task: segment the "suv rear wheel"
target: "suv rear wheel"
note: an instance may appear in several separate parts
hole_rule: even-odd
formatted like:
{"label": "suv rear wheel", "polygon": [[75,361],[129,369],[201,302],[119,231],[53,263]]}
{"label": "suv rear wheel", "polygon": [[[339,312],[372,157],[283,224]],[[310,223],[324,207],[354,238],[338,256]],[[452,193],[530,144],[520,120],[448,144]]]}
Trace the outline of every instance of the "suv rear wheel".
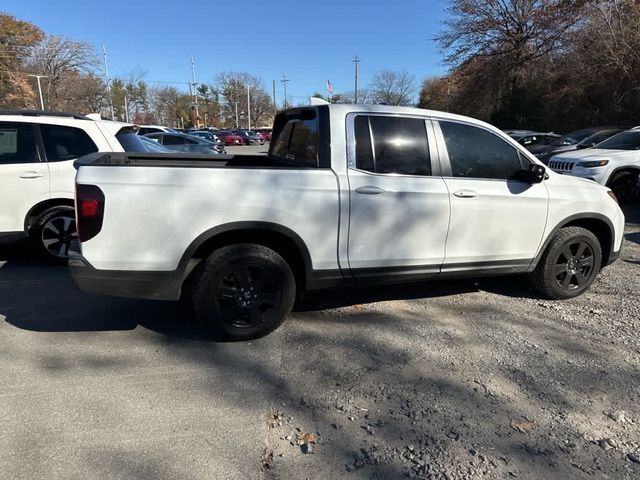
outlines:
{"label": "suv rear wheel", "polygon": [[593,233],[586,229],[579,227],[567,227],[561,229],[549,244],[535,270],[529,275],[533,287],[540,292],[553,299],[566,299],[575,297],[581,294],[589,288],[595,279],[600,269],[602,256],[601,247],[598,240]]}
{"label": "suv rear wheel", "polygon": [[68,257],[69,251],[73,241],[77,240],[77,233],[74,209],[68,206],[58,206],[49,209],[40,214],[29,231],[29,237],[39,251],[49,260],[58,263],[65,263]]}
{"label": "suv rear wheel", "polygon": [[220,248],[214,252],[196,268],[192,275],[192,282],[186,294],[190,295],[196,317],[212,327],[220,334],[226,338],[234,340],[246,340],[263,336],[277,328],[292,309],[296,291],[294,276],[287,262],[276,252],[264,246],[253,244],[238,244]]}

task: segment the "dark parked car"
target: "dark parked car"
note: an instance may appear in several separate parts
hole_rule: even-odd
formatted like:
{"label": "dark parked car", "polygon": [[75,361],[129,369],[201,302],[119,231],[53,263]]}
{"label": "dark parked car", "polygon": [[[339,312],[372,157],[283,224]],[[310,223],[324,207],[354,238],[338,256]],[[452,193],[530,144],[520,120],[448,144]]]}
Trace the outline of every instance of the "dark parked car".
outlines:
{"label": "dark parked car", "polygon": [[238,130],[237,132],[239,136],[243,137],[249,140],[247,144],[261,145],[265,143],[265,141],[257,132],[250,130]]}
{"label": "dark parked car", "polygon": [[127,153],[174,153],[174,150],[169,149],[156,141],[141,135],[129,131],[125,131],[122,133],[118,133],[116,136],[119,142]]}
{"label": "dark parked car", "polygon": [[553,142],[545,149],[535,154],[544,164],[548,164],[549,159],[553,156],[563,152],[572,151],[592,147],[599,143],[620,132],[628,129],[628,127],[593,127],[575,131],[565,135]]}
{"label": "dark parked car", "polygon": [[174,151],[204,154],[210,155],[215,154],[221,154],[221,146],[213,142],[193,136],[180,133],[164,133],[154,133],[146,135],[145,137],[149,138]]}
{"label": "dark parked car", "polygon": [[516,133],[515,132],[508,134],[529,151],[535,155],[536,153],[544,152],[551,143],[559,139],[561,136],[553,133],[531,132],[520,132]]}

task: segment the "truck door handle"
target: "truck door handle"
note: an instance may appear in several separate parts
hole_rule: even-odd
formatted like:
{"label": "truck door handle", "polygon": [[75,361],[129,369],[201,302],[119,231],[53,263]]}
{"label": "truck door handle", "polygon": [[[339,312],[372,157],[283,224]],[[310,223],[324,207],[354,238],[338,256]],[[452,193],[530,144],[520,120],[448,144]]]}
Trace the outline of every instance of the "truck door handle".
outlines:
{"label": "truck door handle", "polygon": [[380,194],[385,192],[385,190],[379,187],[373,186],[363,186],[355,189],[355,192],[360,194],[369,195],[375,195]]}
{"label": "truck door handle", "polygon": [[34,179],[43,177],[43,174],[41,174],[35,171],[25,171],[27,172],[22,172],[19,176],[19,178],[26,179]]}
{"label": "truck door handle", "polygon": [[453,195],[459,198],[473,198],[477,196],[477,192],[470,190],[465,189],[463,190],[455,191]]}

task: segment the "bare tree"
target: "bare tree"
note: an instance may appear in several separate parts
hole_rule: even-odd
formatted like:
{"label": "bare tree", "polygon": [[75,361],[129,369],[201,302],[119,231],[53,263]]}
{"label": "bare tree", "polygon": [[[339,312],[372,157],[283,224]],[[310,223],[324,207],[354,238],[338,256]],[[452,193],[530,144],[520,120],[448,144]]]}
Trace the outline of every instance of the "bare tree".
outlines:
{"label": "bare tree", "polygon": [[34,48],[29,64],[29,69],[35,73],[42,74],[47,76],[45,92],[46,99],[45,101],[50,109],[61,109],[65,107],[63,98],[69,95],[64,91],[63,86],[69,86],[69,82],[63,82],[65,76],[74,76],[80,74],[90,74],[99,62],[95,51],[89,44],[72,40],[67,38],[54,36],[47,36],[39,45]]}
{"label": "bare tree", "polygon": [[239,126],[247,126],[249,112],[247,100],[247,91],[248,91],[251,104],[252,127],[269,117],[273,109],[271,97],[265,89],[261,79],[255,76],[245,72],[223,72],[216,77],[214,88],[224,99],[224,103],[222,107],[222,115],[226,126],[236,126],[236,108],[238,113],[237,117]]}
{"label": "bare tree", "polygon": [[436,38],[446,53],[446,61],[454,66],[459,66],[473,59],[484,56],[501,58],[499,65],[510,72],[510,79],[514,87],[521,75],[523,67],[529,62],[546,55],[564,46],[571,29],[578,24],[581,18],[581,11],[588,0],[451,0],[449,8],[450,19],[446,21],[446,31]]}
{"label": "bare tree", "polygon": [[107,102],[106,93],[106,86],[103,80],[95,75],[91,74],[84,74],[72,72],[60,78],[58,104],[56,108],[65,111],[77,112],[85,114],[92,113],[100,113],[101,109],[106,106]]}
{"label": "bare tree", "polygon": [[406,71],[396,72],[389,70],[385,70],[376,74],[369,88],[371,92],[371,98],[375,103],[391,105],[405,106],[413,104],[413,96],[415,92],[414,77]]}

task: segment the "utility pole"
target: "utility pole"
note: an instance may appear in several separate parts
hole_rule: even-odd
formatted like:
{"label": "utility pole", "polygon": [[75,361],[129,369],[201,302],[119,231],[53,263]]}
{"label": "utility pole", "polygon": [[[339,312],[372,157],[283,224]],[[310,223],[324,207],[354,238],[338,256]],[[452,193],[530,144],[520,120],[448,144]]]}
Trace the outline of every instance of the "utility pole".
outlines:
{"label": "utility pole", "polygon": [[40,100],[41,106],[41,110],[44,110],[44,105],[40,79],[43,78],[48,78],[48,76],[44,75],[37,75],[29,74],[28,77],[33,77],[37,79],[37,82]]}
{"label": "utility pole", "polygon": [[353,62],[355,66],[355,76],[354,99],[354,103],[358,104],[358,65],[360,62],[360,58],[359,60],[357,53],[354,58]]}
{"label": "utility pole", "polygon": [[104,65],[106,81],[109,100],[110,112],[111,116],[111,120],[115,120],[114,115],[114,108],[112,94],[110,86],[110,81],[108,67],[107,57],[107,53],[105,45],[103,43],[103,51]]}
{"label": "utility pole", "polygon": [[250,97],[250,88],[248,84],[247,87],[247,101],[248,121],[248,130],[251,130],[251,116]]}
{"label": "utility pole", "polygon": [[274,114],[274,119],[277,112],[276,93],[276,81],[274,80],[272,80],[272,92],[273,96]]}
{"label": "utility pole", "polygon": [[129,123],[128,101],[128,97],[125,93],[124,100],[125,123]]}
{"label": "utility pole", "polygon": [[195,72],[195,64],[193,54],[191,57],[192,80],[193,90],[193,97],[195,112],[195,117],[193,123],[194,127],[197,128],[199,127],[198,122],[199,115],[198,106],[198,99],[196,87],[197,86]]}
{"label": "utility pole", "polygon": [[236,128],[239,128],[239,124],[238,107],[238,102],[236,99],[235,104],[235,106]]}
{"label": "utility pole", "polygon": [[287,84],[290,80],[286,78],[286,76],[287,75],[283,74],[283,79],[280,81],[283,83],[284,87],[284,108],[287,109],[288,107],[287,87]]}

